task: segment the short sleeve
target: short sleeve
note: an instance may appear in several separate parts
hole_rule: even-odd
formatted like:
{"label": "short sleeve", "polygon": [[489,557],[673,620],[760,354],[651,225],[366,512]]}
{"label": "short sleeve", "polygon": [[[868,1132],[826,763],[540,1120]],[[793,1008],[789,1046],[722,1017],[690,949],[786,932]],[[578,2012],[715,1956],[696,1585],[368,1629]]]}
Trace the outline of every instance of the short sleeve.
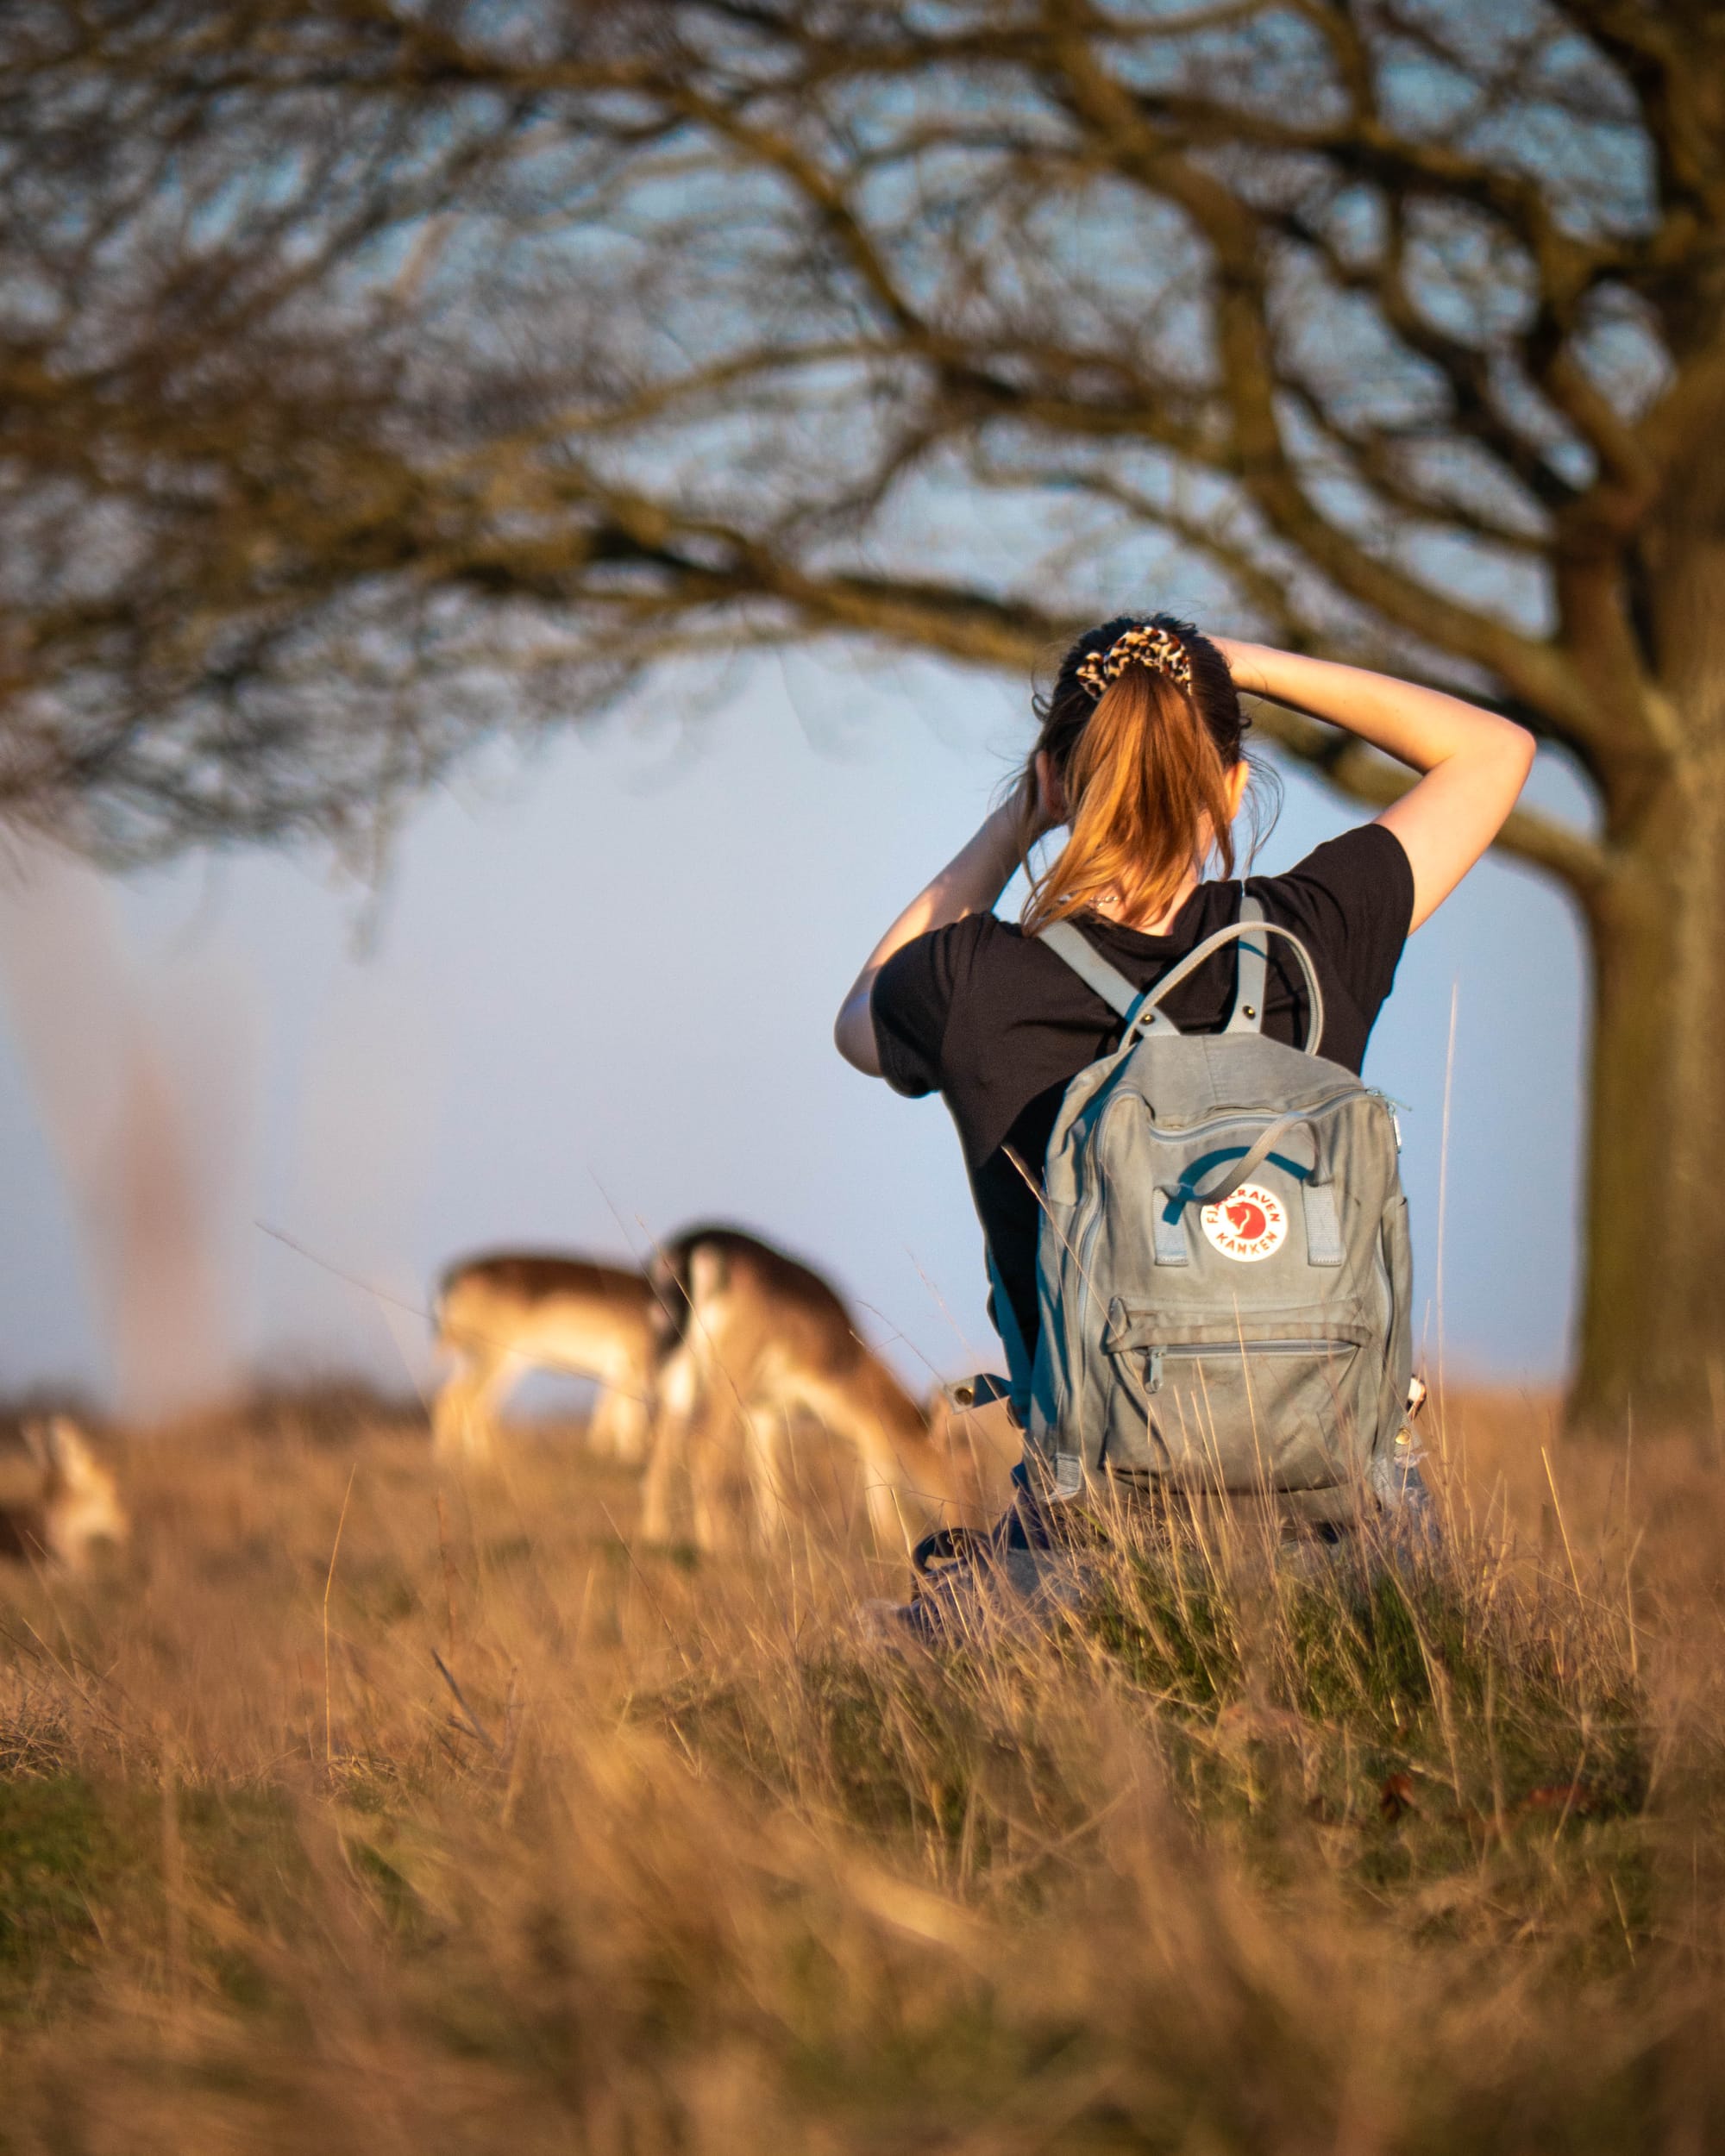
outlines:
{"label": "short sleeve", "polygon": [[1369,1025],[1389,993],[1411,924],[1414,894],[1412,866],[1398,837],[1383,824],[1370,822],[1316,848],[1287,874],[1267,881],[1286,913],[1312,929]]}
{"label": "short sleeve", "polygon": [[876,977],[871,996],[871,1017],[882,1075],[894,1092],[918,1098],[941,1088],[942,1053],[950,1012],[974,946],[976,916],[916,937],[891,957]]}

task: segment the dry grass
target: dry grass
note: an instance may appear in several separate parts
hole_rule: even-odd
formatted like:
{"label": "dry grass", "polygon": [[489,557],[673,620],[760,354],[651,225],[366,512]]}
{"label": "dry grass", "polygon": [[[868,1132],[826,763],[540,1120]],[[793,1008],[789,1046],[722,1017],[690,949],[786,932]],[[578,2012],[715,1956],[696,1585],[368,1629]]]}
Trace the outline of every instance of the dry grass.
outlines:
{"label": "dry grass", "polygon": [[1083,1623],[1057,1639],[1001,1641],[935,1665],[862,1645],[849,1618],[857,1595],[896,1584],[814,1537],[772,1572],[631,1552],[632,1479],[549,1444],[522,1448],[496,1479],[441,1479],[411,1428],[321,1424],[316,1399],[127,1449],[135,1545],[89,1584],[15,1577],[0,1608],[0,2015],[5,2151],[405,2151],[1013,2150],[1705,2150],[1724,2143],[1722,1817],[1719,1470],[1711,1438],[1625,1461],[1557,1451],[1540,1403],[1471,1402],[1446,1431],[1460,1561],[1402,1587],[1272,1580],[1253,1567],[1120,1555]]}

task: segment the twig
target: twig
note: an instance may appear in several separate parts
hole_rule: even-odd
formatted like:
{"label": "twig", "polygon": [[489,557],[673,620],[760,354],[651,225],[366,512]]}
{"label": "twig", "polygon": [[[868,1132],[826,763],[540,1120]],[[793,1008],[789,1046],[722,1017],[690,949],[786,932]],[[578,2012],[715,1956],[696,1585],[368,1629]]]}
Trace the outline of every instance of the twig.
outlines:
{"label": "twig", "polygon": [[1437,1427],[1440,1460],[1448,1466],[1448,1398],[1446,1386],[1446,1271],[1447,1195],[1452,1109],[1458,1006],[1459,974],[1452,981],[1449,1017],[1441,1119],[1436,1265],[1436,1301],[1438,1374]]}
{"label": "twig", "polygon": [[632,1544],[623,1534],[609,1506],[602,1502],[599,1508],[611,1530],[614,1539],[624,1553],[631,1572],[642,1587],[650,1604],[669,1638],[674,1642],[676,1633],[668,1615],[637,1559]]}
{"label": "twig", "polygon": [[166,1921],[165,1971],[169,2004],[177,2009],[182,2002],[186,1990],[187,1948],[184,1846],[180,1827],[177,1779],[171,1754],[164,1745],[160,1774],[162,1868]]}
{"label": "twig", "polygon": [[519,1664],[511,1664],[504,1712],[504,1745],[506,1761],[512,1763],[516,1748],[517,1736],[516,1721],[518,1683],[519,1673]]}
{"label": "twig", "polygon": [[443,1491],[440,1488],[436,1495],[436,1507],[440,1553],[445,1592],[448,1642],[452,1658],[455,1651],[455,1571],[448,1540]]}
{"label": "twig", "polygon": [[1630,1962],[1634,1965],[1637,1958],[1627,1913],[1615,1876],[1609,1876],[1609,1881],[1619,1918],[1622,1934]]}
{"label": "twig", "polygon": [[325,1688],[325,1709],[326,1768],[330,1762],[332,1749],[331,1670],[329,1640],[329,1601],[339,1547],[357,1466],[356,1460],[351,1469],[336,1532],[323,1594],[322,1608],[323,1670]]}
{"label": "twig", "polygon": [[433,1661],[464,1715],[467,1731],[483,1744],[494,1759],[502,1762],[498,1747],[467,1700],[457,1681],[439,1653],[434,1647],[431,1651]]}
{"label": "twig", "polygon": [[1647,1532],[1645,1525],[1636,1536],[1624,1564],[1624,1581],[1632,1677],[1639,1683],[1640,1673],[1638,1639],[1634,1596],[1633,1569]]}
{"label": "twig", "polygon": [[1579,1600],[1585,1601],[1580,1583],[1547,1450],[1542,1443],[1540,1448],[1541,1457],[1552,1499],[1554,1510],[1574,1589]]}

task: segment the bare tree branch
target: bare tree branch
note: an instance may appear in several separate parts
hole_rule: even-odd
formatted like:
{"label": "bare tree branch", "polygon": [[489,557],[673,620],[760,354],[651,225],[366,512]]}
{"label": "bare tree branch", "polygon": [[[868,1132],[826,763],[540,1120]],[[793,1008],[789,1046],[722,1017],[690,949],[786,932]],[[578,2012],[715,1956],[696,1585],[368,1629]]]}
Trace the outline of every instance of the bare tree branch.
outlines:
{"label": "bare tree branch", "polygon": [[[1100,605],[1164,603],[1316,650],[1371,655],[1509,708],[1579,756],[1622,825],[1699,741],[1691,541],[1712,513],[1692,448],[1725,418],[1725,42],[1712,16],[1584,0],[1226,0],[1172,10],[1144,0],[604,0],[409,8],[392,0],[157,0],[134,10],[31,0],[0,27],[0,802],[125,856],[216,837],[343,830],[490,735],[595,709],[666,652],[847,635],[1013,670]],[[1516,842],[1579,888],[1603,871],[1590,853],[1519,827]]]}

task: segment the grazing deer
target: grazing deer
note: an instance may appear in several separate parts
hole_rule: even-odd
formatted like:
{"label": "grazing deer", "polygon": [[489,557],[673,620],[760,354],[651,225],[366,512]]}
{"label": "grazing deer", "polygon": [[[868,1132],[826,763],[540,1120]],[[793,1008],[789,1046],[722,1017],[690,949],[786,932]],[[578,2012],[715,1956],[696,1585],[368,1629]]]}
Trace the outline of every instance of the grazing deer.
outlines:
{"label": "grazing deer", "polygon": [[494,1446],[497,1413],[508,1391],[531,1368],[596,1378],[601,1388],[587,1430],[590,1445],[625,1462],[638,1463],[647,1451],[656,1338],[650,1319],[654,1294],[642,1273],[568,1256],[504,1252],[465,1260],[448,1269],[439,1284],[436,1309],[438,1347],[455,1359],[432,1408],[434,1449],[441,1454],[483,1457]]}
{"label": "grazing deer", "polygon": [[129,1519],[119,1500],[113,1474],[95,1459],[82,1432],[68,1417],[60,1415],[23,1426],[23,1438],[42,1476],[34,1498],[0,1507],[0,1558],[27,1562],[51,1562],[74,1572],[85,1568],[94,1542],[123,1543],[129,1532]]}
{"label": "grazing deer", "polygon": [[704,1227],[687,1232],[662,1250],[650,1269],[661,1351],[654,1444],[643,1495],[642,1533],[651,1543],[672,1541],[674,1501],[685,1478],[691,1490],[695,1545],[712,1549],[724,1539],[718,1498],[722,1473],[739,1437],[752,1523],[763,1541],[785,1531],[790,1426],[798,1415],[810,1416],[852,1448],[862,1468],[870,1520],[882,1547],[900,1546],[944,1513],[975,1509],[975,1491],[962,1454],[947,1442],[944,1402],[921,1407],[859,1337],[844,1302],[819,1275],[755,1237],[730,1227]]}

